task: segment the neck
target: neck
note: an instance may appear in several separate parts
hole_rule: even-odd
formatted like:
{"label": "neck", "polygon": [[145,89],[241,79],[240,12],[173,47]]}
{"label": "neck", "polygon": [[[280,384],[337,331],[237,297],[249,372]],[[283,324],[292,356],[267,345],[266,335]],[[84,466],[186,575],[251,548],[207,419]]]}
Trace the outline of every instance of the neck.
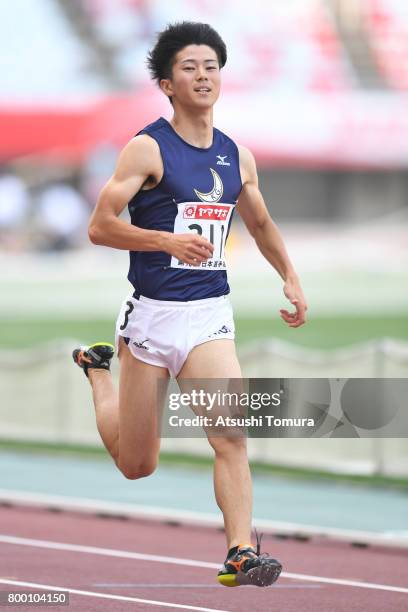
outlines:
{"label": "neck", "polygon": [[212,145],[213,137],[213,109],[211,108],[197,112],[197,110],[179,109],[175,108],[173,116],[170,123],[174,129],[185,141],[194,146],[201,148],[207,148]]}

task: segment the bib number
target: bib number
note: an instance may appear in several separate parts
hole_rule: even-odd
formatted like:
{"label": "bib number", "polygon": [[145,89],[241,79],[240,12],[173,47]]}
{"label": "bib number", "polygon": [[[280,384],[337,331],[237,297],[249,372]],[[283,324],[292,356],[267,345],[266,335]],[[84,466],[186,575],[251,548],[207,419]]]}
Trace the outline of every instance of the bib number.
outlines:
{"label": "bib number", "polygon": [[200,270],[226,270],[225,253],[225,247],[229,224],[234,206],[230,204],[221,204],[182,203],[178,205],[178,213],[175,220],[174,229],[175,234],[189,233],[192,232],[207,239],[214,247],[213,256],[205,262],[202,262],[200,266],[195,266],[183,262],[174,257],[171,260],[171,267],[176,268]]}

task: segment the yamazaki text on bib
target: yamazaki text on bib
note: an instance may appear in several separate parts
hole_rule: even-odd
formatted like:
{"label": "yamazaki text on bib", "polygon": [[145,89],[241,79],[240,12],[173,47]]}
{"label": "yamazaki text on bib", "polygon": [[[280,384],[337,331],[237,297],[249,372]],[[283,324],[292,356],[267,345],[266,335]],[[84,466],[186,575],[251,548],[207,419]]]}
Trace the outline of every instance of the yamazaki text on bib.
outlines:
{"label": "yamazaki text on bib", "polygon": [[195,233],[205,238],[214,245],[213,257],[197,267],[183,262],[174,257],[171,260],[171,267],[176,268],[204,270],[226,270],[226,265],[224,252],[229,225],[234,205],[222,203],[216,204],[211,204],[192,202],[178,204],[178,213],[175,219],[174,228],[174,234]]}

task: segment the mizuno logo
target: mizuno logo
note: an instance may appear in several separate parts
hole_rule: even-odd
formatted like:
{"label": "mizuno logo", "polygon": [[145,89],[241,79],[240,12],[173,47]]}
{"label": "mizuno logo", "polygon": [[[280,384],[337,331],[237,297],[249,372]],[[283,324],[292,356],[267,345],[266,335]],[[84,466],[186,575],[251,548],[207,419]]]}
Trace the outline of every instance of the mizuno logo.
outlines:
{"label": "mizuno logo", "polygon": [[229,156],[225,156],[217,155],[218,161],[217,160],[217,165],[230,166],[230,162],[225,162],[226,157],[228,157]]}
{"label": "mizuno logo", "polygon": [[133,342],[133,345],[138,348],[146,350],[149,350],[149,347],[143,345],[149,340],[148,338],[140,342],[136,342],[138,341]]}
{"label": "mizuno logo", "polygon": [[223,325],[218,331],[214,332],[208,336],[210,338],[214,336],[218,336],[223,334],[232,333],[232,329],[225,325]]}

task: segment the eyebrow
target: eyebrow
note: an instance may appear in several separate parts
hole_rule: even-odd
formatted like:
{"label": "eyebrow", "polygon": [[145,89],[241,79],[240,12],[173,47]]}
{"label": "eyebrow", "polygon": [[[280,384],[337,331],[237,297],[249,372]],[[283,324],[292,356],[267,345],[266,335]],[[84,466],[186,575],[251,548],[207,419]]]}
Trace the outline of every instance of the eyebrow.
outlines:
{"label": "eyebrow", "polygon": [[[190,58],[189,58],[182,60],[181,63],[191,62],[193,63],[197,63],[197,60]],[[215,62],[219,61],[215,58],[213,59],[207,59],[203,61],[205,62]]]}

